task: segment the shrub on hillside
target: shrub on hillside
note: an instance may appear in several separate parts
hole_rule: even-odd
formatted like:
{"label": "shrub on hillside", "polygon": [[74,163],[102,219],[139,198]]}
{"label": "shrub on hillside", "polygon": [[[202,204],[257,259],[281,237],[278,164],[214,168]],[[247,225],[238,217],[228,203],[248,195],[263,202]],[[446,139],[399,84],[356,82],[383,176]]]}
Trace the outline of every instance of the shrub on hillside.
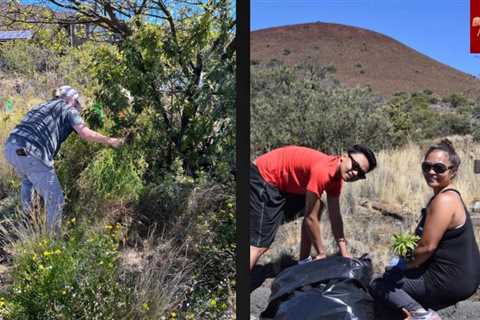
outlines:
{"label": "shrub on hillside", "polygon": [[98,152],[88,165],[82,172],[78,181],[79,189],[82,193],[84,201],[92,201],[96,200],[100,202],[113,199],[119,201],[133,201],[137,200],[141,193],[143,188],[143,176],[147,166],[141,154],[132,153],[128,148],[124,148],[117,150],[104,148]]}
{"label": "shrub on hillside", "polygon": [[296,66],[286,66],[277,61],[264,65],[252,65],[252,73],[251,90],[252,94],[251,131],[252,156],[258,155],[274,148],[288,144],[306,145],[330,153],[342,152],[348,146],[355,143],[368,143],[372,148],[377,150],[399,146],[411,141],[419,141],[447,135],[464,135],[478,132],[478,121],[474,119],[475,107],[472,102],[460,95],[453,95],[443,100],[443,105],[431,107],[439,101],[430,90],[412,93],[399,92],[387,100],[376,97],[368,88],[345,88],[335,82],[328,68],[304,65]]}
{"label": "shrub on hillside", "polygon": [[448,103],[451,108],[457,108],[461,106],[465,106],[465,105],[469,104],[469,102],[467,98],[460,94],[452,94],[448,96],[442,99],[442,100],[444,103]]}
{"label": "shrub on hillside", "polygon": [[45,235],[34,236],[21,243],[17,243],[15,249],[18,254],[14,257],[11,275],[12,283],[7,293],[3,295],[2,316],[6,319],[119,319],[129,310],[129,289],[121,284],[118,264],[119,253],[118,248],[118,236],[120,230],[118,226],[107,226],[107,232],[84,231],[83,228],[72,229],[66,241],[55,240]]}
{"label": "shrub on hillside", "polygon": [[59,60],[59,55],[47,48],[42,47],[32,42],[22,41],[11,41],[13,42],[2,43],[0,47],[0,57],[2,65],[2,69],[8,72],[16,73],[21,75],[30,77],[39,72],[46,72],[55,70]]}
{"label": "shrub on hillside", "polygon": [[257,66],[252,66],[252,113],[252,124],[251,139],[254,150],[252,156],[282,145],[289,144],[304,145],[320,149],[326,152],[337,152],[342,151],[351,144],[368,141],[371,146],[378,149],[390,142],[391,126],[384,113],[377,111],[380,101],[366,89],[349,89],[337,86],[327,68],[319,68],[311,66],[298,66],[294,68],[277,64],[269,67]]}

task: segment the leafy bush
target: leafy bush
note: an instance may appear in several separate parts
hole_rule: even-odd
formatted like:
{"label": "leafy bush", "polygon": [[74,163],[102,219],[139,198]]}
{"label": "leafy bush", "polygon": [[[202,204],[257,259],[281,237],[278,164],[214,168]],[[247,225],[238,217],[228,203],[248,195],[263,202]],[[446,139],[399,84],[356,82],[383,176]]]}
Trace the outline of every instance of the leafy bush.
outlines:
{"label": "leafy bush", "polygon": [[257,64],[252,66],[251,93],[252,91],[251,133],[252,156],[258,155],[274,148],[288,144],[304,145],[319,149],[328,153],[336,153],[355,143],[367,143],[376,150],[400,146],[410,141],[420,141],[447,135],[460,135],[473,134],[478,137],[478,121],[473,117],[476,109],[473,103],[461,95],[453,95],[443,100],[442,104],[438,105],[438,100],[431,90],[411,93],[400,92],[387,99],[376,97],[368,88],[344,88],[336,81],[328,67],[322,67],[306,65],[286,66],[277,61],[271,61],[268,65]]}
{"label": "leafy bush", "polygon": [[2,61],[2,69],[5,69],[11,72],[15,72],[27,76],[31,76],[38,72],[47,72],[55,69],[60,57],[55,53],[46,48],[41,47],[31,42],[23,41],[13,41],[11,42],[3,43],[0,47],[0,58]]}
{"label": "leafy bush", "polygon": [[252,98],[252,120],[251,143],[254,149],[252,154],[259,154],[276,147],[287,144],[304,145],[320,149],[326,152],[338,152],[343,150],[351,144],[368,141],[373,148],[380,148],[391,140],[391,125],[386,115],[378,110],[378,99],[372,95],[368,89],[351,89],[343,88],[335,84],[328,67],[324,68],[319,68],[311,66],[298,66],[293,68],[277,64],[273,64],[267,67],[263,66],[252,66]]}
{"label": "leafy bush", "polygon": [[[216,162],[233,162],[234,96],[234,60],[233,51],[222,48],[232,37],[228,25],[233,21],[228,10],[228,3],[224,2],[215,14],[205,12],[193,17],[185,17],[184,28],[178,29],[175,42],[168,34],[168,30],[160,26],[133,20],[135,33],[118,48],[107,47],[101,48],[96,52],[96,60],[89,66],[99,86],[95,93],[96,98],[105,108],[106,113],[113,121],[112,132],[125,128],[143,130],[139,117],[144,117],[152,127],[150,144],[145,140],[145,159],[150,163],[155,175],[159,175],[178,158],[188,175],[195,176],[198,171],[214,171]],[[203,55],[207,55],[204,60],[199,60]],[[127,91],[133,99],[128,99]]]}
{"label": "leafy bush", "polygon": [[17,253],[13,261],[11,276],[13,282],[7,293],[3,297],[3,316],[8,319],[120,319],[129,309],[129,289],[123,286],[119,280],[118,257],[119,259],[118,245],[120,226],[107,226],[107,232],[84,231],[81,227],[71,230],[66,241],[55,240],[45,235],[40,235],[22,243],[18,243],[16,247]]}
{"label": "leafy bush", "polygon": [[85,199],[97,199],[101,201],[116,199],[114,200],[132,201],[137,200],[143,189],[143,175],[147,167],[142,155],[129,152],[128,148],[123,148],[118,150],[108,149],[103,149],[99,151],[91,162],[81,174],[78,182],[81,190],[85,196]]}

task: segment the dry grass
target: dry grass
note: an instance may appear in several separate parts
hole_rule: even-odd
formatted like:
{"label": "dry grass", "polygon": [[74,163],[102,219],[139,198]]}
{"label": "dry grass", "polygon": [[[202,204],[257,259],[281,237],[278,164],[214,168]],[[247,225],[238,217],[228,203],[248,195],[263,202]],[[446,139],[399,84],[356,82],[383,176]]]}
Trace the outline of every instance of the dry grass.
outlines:
{"label": "dry grass", "polygon": [[[365,181],[345,185],[345,191],[343,195],[342,204],[346,207],[350,206],[347,199],[355,199],[364,198],[399,205],[416,214],[432,195],[432,191],[425,183],[420,167],[425,152],[430,144],[420,145],[410,144],[400,149],[380,152],[377,157],[378,163],[377,169],[372,172]],[[453,183],[460,191],[467,205],[478,199],[480,192],[480,176],[473,174],[473,160],[480,157],[480,144],[472,143],[472,137],[450,137],[462,161],[458,176]]]}
{"label": "dry grass", "polygon": [[[176,245],[174,239],[163,236],[159,238],[153,235],[144,241],[142,248],[128,248],[122,252],[122,269],[124,269],[128,277],[132,277],[133,298],[131,310],[148,310],[145,316],[149,319],[160,319],[170,311],[178,307],[181,302],[185,299],[185,295],[189,293],[188,282],[191,276],[191,264],[186,254],[187,252],[186,248]],[[133,311],[131,317],[135,318]]]}

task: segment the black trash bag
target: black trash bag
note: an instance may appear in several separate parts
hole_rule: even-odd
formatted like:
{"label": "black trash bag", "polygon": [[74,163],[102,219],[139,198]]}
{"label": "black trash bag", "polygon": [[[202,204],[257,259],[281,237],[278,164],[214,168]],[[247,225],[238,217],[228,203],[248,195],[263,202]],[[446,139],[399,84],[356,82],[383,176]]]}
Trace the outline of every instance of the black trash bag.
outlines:
{"label": "black trash bag", "polygon": [[370,258],[364,256],[358,259],[351,259],[338,256],[332,256],[324,259],[314,261],[304,264],[294,266],[284,270],[277,276],[272,285],[272,290],[268,307],[261,315],[263,319],[286,320],[374,320],[374,301],[368,292],[368,285],[371,279],[373,271]]}

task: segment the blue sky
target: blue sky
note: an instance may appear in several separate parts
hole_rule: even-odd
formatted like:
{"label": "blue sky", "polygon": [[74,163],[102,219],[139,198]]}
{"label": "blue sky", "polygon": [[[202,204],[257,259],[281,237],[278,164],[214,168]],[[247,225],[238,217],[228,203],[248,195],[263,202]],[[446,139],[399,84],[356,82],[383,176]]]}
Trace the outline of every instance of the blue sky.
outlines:
{"label": "blue sky", "polygon": [[378,32],[389,36],[418,51],[434,59],[464,72],[480,77],[480,56],[469,53],[469,40],[470,0],[464,0],[322,0],[251,0],[251,31],[276,26],[313,22],[322,22],[337,23],[360,27]]}

